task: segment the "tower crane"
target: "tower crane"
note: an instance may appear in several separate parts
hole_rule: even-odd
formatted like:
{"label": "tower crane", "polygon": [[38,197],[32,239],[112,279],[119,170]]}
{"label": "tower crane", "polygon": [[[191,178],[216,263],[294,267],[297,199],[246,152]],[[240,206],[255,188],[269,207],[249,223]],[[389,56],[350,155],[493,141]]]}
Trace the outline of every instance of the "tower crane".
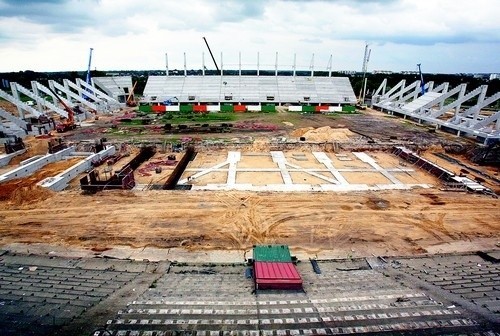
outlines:
{"label": "tower crane", "polygon": [[90,48],[89,58],[87,71],[86,76],[86,83],[90,85],[91,71],[91,64],[93,48]]}
{"label": "tower crane", "polygon": [[424,95],[425,93],[425,85],[423,75],[421,69],[421,65],[420,63],[418,64],[417,65],[419,72],[420,78],[421,94]]}
{"label": "tower crane", "polygon": [[358,100],[360,105],[363,105],[365,100],[366,88],[367,83],[365,82],[367,81],[366,76],[367,69],[371,53],[371,49],[369,49],[369,44],[367,43],[366,42],[365,47],[363,62],[363,66],[362,69],[363,75],[362,84],[360,90],[359,98]]}

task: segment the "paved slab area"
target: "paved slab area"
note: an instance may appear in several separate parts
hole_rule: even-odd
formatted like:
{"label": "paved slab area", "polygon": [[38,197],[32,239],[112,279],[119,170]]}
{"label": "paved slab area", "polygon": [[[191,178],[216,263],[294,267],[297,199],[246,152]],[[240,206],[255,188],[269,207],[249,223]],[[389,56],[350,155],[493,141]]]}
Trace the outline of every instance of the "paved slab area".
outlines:
{"label": "paved slab area", "polygon": [[62,326],[69,324],[77,317],[100,303],[125,285],[133,281],[141,272],[145,272],[148,265],[144,263],[140,264],[125,260],[60,258],[44,256],[4,253],[0,258],[0,335],[51,335]]}
{"label": "paved slab area", "polygon": [[[403,183],[395,177],[393,173],[410,173],[416,170],[401,167],[385,168],[381,167],[374,158],[363,152],[353,152],[354,158],[364,163],[366,167],[336,167],[330,157],[325,152],[312,152],[312,156],[319,165],[313,168],[289,162],[283,151],[272,151],[268,154],[257,154],[264,156],[271,156],[274,167],[239,167],[242,155],[240,151],[229,151],[225,161],[208,168],[187,168],[185,172],[192,173],[189,179],[183,179],[178,183],[185,184],[211,173],[224,173],[228,175],[224,183],[202,184],[193,183],[192,190],[235,190],[258,191],[320,191],[327,192],[336,191],[340,192],[345,191],[376,190],[398,189],[427,188],[432,187],[427,184]],[[281,183],[271,182],[261,185],[238,182],[238,173],[259,173],[264,174],[279,173],[281,177]],[[382,183],[349,183],[343,173],[362,173],[364,172],[379,174],[384,177]],[[309,175],[321,181],[321,184],[296,183],[290,173],[301,173]],[[308,161],[307,157],[292,153],[292,158],[297,161]],[[257,156],[251,154],[248,156]]]}
{"label": "paved slab area", "polygon": [[469,301],[480,307],[484,308],[491,312],[500,316],[500,263],[495,263],[486,260],[477,255],[465,255],[459,258],[443,258],[435,257],[431,258],[407,259],[401,261],[402,271],[423,280],[448,292],[459,296],[464,299]]}
{"label": "paved slab area", "polygon": [[307,259],[297,265],[304,282],[304,291],[254,291],[253,279],[246,277],[248,266],[243,263],[179,262],[161,262],[120,260],[105,258],[68,258],[19,254],[3,251],[0,255],[0,335],[198,335],[288,335],[349,334],[400,334],[498,335],[500,315],[495,305],[498,300],[498,265],[473,254],[447,255],[417,258],[377,258],[317,261],[322,274],[316,274]]}

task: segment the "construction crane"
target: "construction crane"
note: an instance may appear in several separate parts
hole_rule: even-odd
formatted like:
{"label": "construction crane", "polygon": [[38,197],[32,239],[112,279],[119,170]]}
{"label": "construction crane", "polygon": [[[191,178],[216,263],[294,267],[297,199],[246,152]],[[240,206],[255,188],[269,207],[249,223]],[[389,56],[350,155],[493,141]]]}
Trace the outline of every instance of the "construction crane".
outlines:
{"label": "construction crane", "polygon": [[217,70],[217,74],[220,74],[220,71],[215,59],[211,50],[207,41],[205,37],[203,37],[203,41],[204,40],[206,45],[208,49],[215,66]]}
{"label": "construction crane", "polygon": [[67,118],[63,121],[55,125],[57,133],[62,133],[75,129],[77,125],[76,125],[74,117],[75,113],[75,110],[79,111],[79,107],[77,105],[74,110],[66,104],[64,102],[55,91],[48,87],[48,88],[61,104],[64,108],[64,109],[68,114],[68,118]]}
{"label": "construction crane", "polygon": [[137,105],[137,103],[135,99],[134,92],[135,88],[137,84],[137,81],[136,81],[133,86],[128,96],[126,101],[126,105],[129,107],[136,107]]}
{"label": "construction crane", "polygon": [[424,95],[425,93],[425,85],[423,75],[421,69],[421,65],[420,63],[418,64],[417,65],[420,77],[421,94]]}
{"label": "construction crane", "polygon": [[369,61],[371,53],[371,49],[369,49],[369,45],[367,42],[365,45],[365,49],[364,53],[362,70],[363,74],[363,78],[362,80],[358,102],[358,105],[363,106],[364,104],[366,92],[366,87],[367,83],[366,74]]}
{"label": "construction crane", "polygon": [[87,71],[86,76],[86,83],[90,85],[91,73],[91,64],[93,48],[90,48],[89,58]]}

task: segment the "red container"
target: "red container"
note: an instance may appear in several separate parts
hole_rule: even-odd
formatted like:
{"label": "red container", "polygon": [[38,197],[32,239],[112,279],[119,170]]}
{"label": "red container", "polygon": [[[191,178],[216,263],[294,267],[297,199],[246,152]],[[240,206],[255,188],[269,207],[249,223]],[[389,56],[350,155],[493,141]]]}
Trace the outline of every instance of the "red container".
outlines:
{"label": "red container", "polygon": [[315,110],[316,112],[327,111],[329,108],[329,106],[325,105],[321,105],[319,106],[315,106]]}
{"label": "red container", "polygon": [[302,290],[302,280],[294,264],[293,263],[273,262],[262,262],[254,261],[254,273],[256,289],[294,290]]}
{"label": "red container", "polygon": [[207,112],[207,105],[193,105],[193,111],[196,112],[200,113],[201,112]]}
{"label": "red container", "polygon": [[166,107],[163,105],[153,105],[152,108],[153,111],[156,112],[164,112],[166,111]]}
{"label": "red container", "polygon": [[246,105],[234,105],[234,112],[246,112]]}

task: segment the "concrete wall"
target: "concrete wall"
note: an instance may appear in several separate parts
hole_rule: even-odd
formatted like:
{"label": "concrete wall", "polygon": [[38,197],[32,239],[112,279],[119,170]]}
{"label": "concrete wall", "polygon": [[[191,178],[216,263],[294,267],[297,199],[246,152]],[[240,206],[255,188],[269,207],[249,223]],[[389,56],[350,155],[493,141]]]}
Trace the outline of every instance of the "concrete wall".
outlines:
{"label": "concrete wall", "polygon": [[108,156],[115,154],[116,150],[115,146],[109,146],[98,153],[89,156],[56,176],[47,178],[39,182],[37,185],[50,189],[54,191],[60,191],[65,189],[70,181],[76,177],[80,174],[86,171],[92,167],[92,162],[100,160]]}
{"label": "concrete wall", "polygon": [[26,152],[26,149],[21,149],[23,150],[20,150],[10,154],[1,154],[0,157],[0,167],[6,166],[10,161],[13,157],[20,155]]}
{"label": "concrete wall", "polygon": [[75,147],[70,147],[53,154],[48,154],[28,163],[22,165],[0,176],[0,183],[13,179],[29,176],[47,164],[61,160],[63,157],[68,156],[75,151]]}
{"label": "concrete wall", "polygon": [[29,164],[29,163],[34,161],[45,156],[46,155],[36,155],[32,157],[31,157],[20,162],[19,165],[22,166]]}

